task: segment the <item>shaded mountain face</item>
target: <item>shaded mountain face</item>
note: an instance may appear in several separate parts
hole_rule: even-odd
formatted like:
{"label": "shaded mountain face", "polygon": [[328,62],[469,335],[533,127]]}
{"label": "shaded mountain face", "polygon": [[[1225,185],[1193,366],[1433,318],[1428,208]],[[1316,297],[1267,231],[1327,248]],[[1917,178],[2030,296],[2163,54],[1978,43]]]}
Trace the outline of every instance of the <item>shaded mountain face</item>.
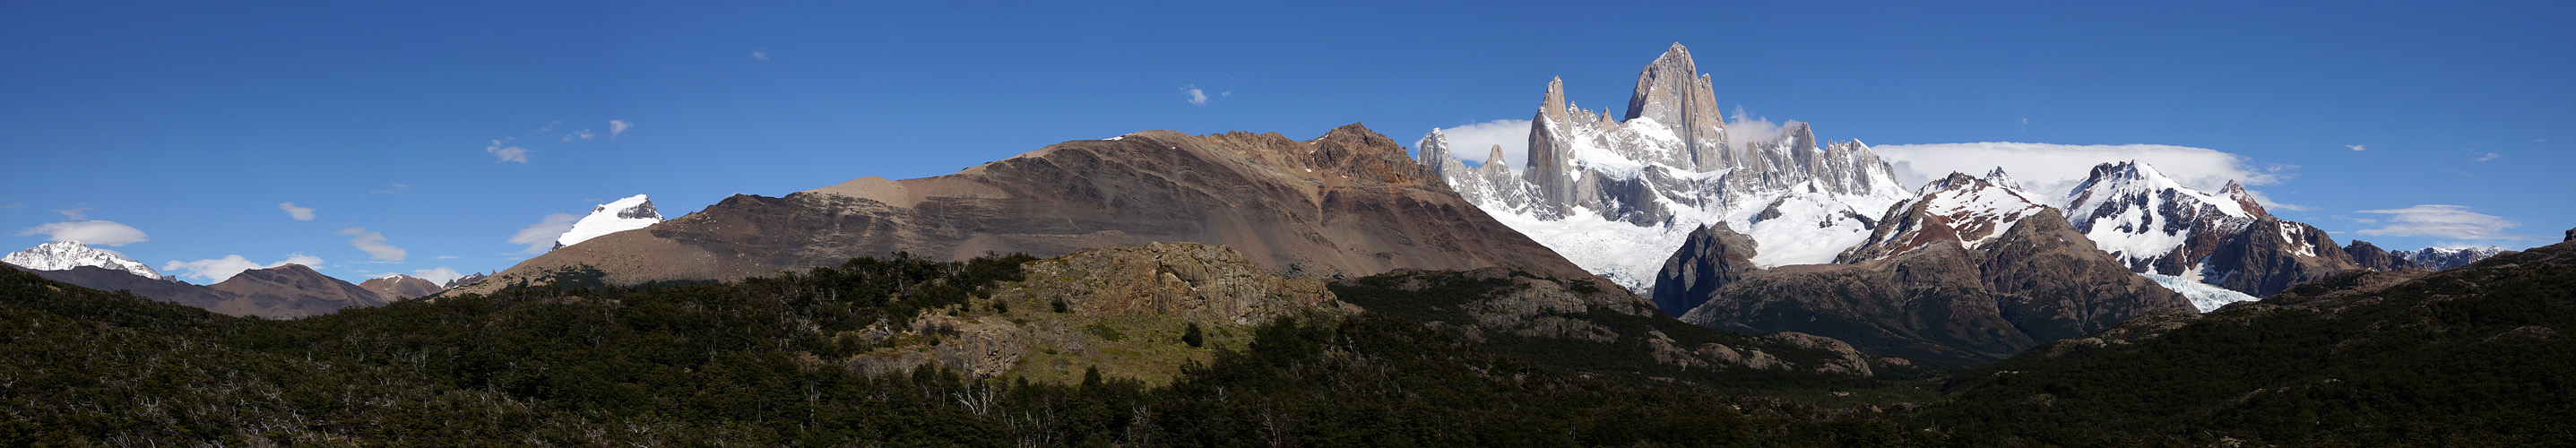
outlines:
{"label": "shaded mountain face", "polygon": [[2392,271],[2412,269],[2418,268],[2416,264],[2397,254],[2393,254],[2365,241],[2355,240],[2341,249],[2352,261],[2363,268],[2382,271]]}
{"label": "shaded mountain face", "polygon": [[[1951,379],[1952,400],[1925,413],[1944,422],[1977,420],[1966,416],[2015,415],[1958,426],[1950,443],[1999,445],[2059,428],[2082,427],[2094,432],[2166,435],[2203,440],[2176,444],[2205,444],[2222,437],[2280,446],[2395,446],[2447,440],[2478,444],[2564,446],[2570,442],[2567,370],[2576,360],[2576,288],[2576,243],[2561,242],[2441,271],[2347,272],[2293,286],[2258,302],[2237,304],[2205,314],[2172,313],[2134,320],[2109,331],[2035,348],[1984,370],[1961,374]],[[2027,411],[2035,402],[2049,408],[2045,413]]]}
{"label": "shaded mountain face", "polygon": [[[2087,334],[2154,311],[2194,309],[2187,299],[2149,279],[2140,277],[2078,233],[2055,209],[2034,202],[2026,193],[1961,173],[1923,187],[1920,195],[1888,210],[1867,244],[1853,248],[1842,257],[1850,264],[1788,266],[1744,272],[1702,296],[1678,298],[1704,301],[1681,317],[1684,321],[1723,330],[1750,333],[1797,331],[1843,340],[1870,353],[1957,365],[1992,362],[2039,343]],[[1666,263],[1677,267],[1708,266],[1706,251],[1683,250]]]}
{"label": "shaded mountain face", "polygon": [[215,285],[204,286],[175,281],[148,279],[123,271],[87,266],[55,271],[24,269],[47,279],[103,291],[128,291],[142,297],[194,307],[233,316],[255,316],[272,319],[289,319],[324,314],[351,307],[381,306],[391,302],[374,291],[319,273],[301,265],[289,264],[278,267],[245,271]]}
{"label": "shaded mountain face", "polygon": [[300,264],[288,264],[278,267],[245,271],[208,287],[232,295],[209,310],[230,315],[243,316],[253,315],[270,318],[296,318],[331,313],[345,308],[382,306],[391,303],[376,292],[317,272]]}
{"label": "shaded mountain face", "polygon": [[422,297],[437,293],[446,289],[428,280],[398,274],[392,276],[370,279],[358,284],[359,287],[375,292],[387,302],[392,302]]}
{"label": "shaded mountain face", "polygon": [[1679,315],[1697,307],[1716,294],[1717,289],[1738,280],[1759,268],[1750,260],[1759,253],[1757,243],[1721,222],[1695,229],[1676,253],[1669,257],[1658,274],[1651,292],[1652,301],[1667,314]]}
{"label": "shaded mountain face", "polygon": [[441,290],[457,288],[466,285],[471,284],[489,277],[489,275],[482,273],[474,273],[458,278],[441,285]]}
{"label": "shaded mountain face", "polygon": [[[945,176],[897,181],[871,177],[779,197],[737,195],[701,211],[636,232],[616,232],[539,256],[495,276],[527,279],[551,270],[586,265],[603,270],[611,283],[630,284],[659,280],[733,279],[898,252],[936,259],[963,259],[991,252],[1054,256],[1086,248],[1186,241],[1231,246],[1264,268],[1291,275],[1361,276],[1398,268],[1455,269],[1502,267],[1569,277],[1589,274],[1463,201],[1394,142],[1355,123],[1303,142],[1272,134],[1233,133],[1196,136],[1166,131],[1140,132],[1106,140],[1071,141]],[[494,289],[501,281],[467,286],[467,290]]]}

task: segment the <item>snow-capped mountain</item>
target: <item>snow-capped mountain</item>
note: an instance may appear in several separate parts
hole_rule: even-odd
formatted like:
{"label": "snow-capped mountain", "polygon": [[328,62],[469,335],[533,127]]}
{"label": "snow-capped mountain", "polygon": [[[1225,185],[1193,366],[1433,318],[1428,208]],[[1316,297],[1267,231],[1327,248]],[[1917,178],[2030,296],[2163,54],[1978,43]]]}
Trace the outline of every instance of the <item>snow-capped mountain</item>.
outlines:
{"label": "snow-capped mountain", "polygon": [[594,207],[593,212],[577,221],[572,228],[558,238],[555,248],[568,246],[611,233],[647,227],[664,220],[646,195],[639,194]]}
{"label": "snow-capped mountain", "polygon": [[2403,250],[2391,252],[2396,256],[2412,263],[2418,268],[2430,270],[2441,270],[2469,264],[2500,253],[2505,249],[2495,246],[2479,248],[2427,248],[2419,250]]}
{"label": "snow-capped mountain", "polygon": [[[2000,237],[2023,219],[2048,209],[2043,197],[2014,187],[2010,177],[1997,167],[1983,179],[1956,172],[1919,188],[1917,197],[1900,202],[1881,219],[1866,242],[1847,250],[1837,257],[1837,263],[1852,263],[1895,256],[1939,241],[1956,241],[1965,249],[1975,249]],[[2001,179],[2004,185],[1986,179]]]}
{"label": "snow-capped mountain", "polygon": [[166,278],[146,265],[114,251],[91,248],[77,241],[64,241],[48,243],[9,254],[0,261],[30,269],[54,271],[67,270],[79,266],[91,266],[126,272],[151,279],[161,280]]}
{"label": "snow-capped mountain", "polygon": [[2243,186],[2231,180],[2215,195],[2183,186],[2142,162],[2130,161],[2096,165],[2087,179],[2068,190],[2059,203],[2072,225],[2136,272],[2159,274],[2217,286],[2255,296],[2270,295],[2298,282],[2312,280],[2346,270],[2363,269],[2323,231],[2306,224],[2283,220],[2269,214]]}
{"label": "snow-capped mountain", "polygon": [[1806,123],[1792,123],[1767,140],[1731,135],[1722,120],[1709,77],[1698,73],[1687,49],[1677,43],[1642,71],[1623,118],[1583,109],[1565,99],[1562,79],[1550,81],[1533,122],[1526,168],[1515,175],[1498,154],[1481,167],[1468,168],[1451,154],[1447,138],[1436,130],[1419,142],[1423,161],[1463,197],[1497,219],[1591,271],[1639,291],[1647,290],[1664,260],[1639,254],[1669,254],[1703,224],[1722,223],[1743,231],[1762,248],[1753,262],[1762,266],[1823,263],[1868,238],[1877,215],[1911,194],[1897,182],[1890,166],[1858,141],[1829,142],[1820,147]]}

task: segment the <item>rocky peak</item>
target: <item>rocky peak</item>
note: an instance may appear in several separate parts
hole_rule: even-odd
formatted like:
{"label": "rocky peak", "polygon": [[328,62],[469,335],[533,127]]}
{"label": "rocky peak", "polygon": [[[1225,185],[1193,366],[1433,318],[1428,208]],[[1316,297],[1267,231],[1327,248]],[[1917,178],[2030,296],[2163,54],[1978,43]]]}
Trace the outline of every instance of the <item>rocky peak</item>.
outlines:
{"label": "rocky peak", "polygon": [[2251,215],[2257,217],[2270,216],[2267,211],[2251,193],[2246,190],[2237,181],[2230,179],[2221,190],[2221,194],[2227,198],[2236,202],[2238,206]]}
{"label": "rocky peak", "polygon": [[1658,273],[1650,295],[1657,308],[1676,316],[1685,313],[1710,299],[1718,289],[1758,269],[1752,258],[1758,254],[1757,243],[1747,236],[1737,232],[1722,221],[1711,225],[1703,225],[1694,230],[1682,246],[1666,260]]}
{"label": "rocky peak", "polygon": [[2576,228],[2571,228],[2565,232],[2565,236],[2562,242],[2576,242]]}
{"label": "rocky peak", "polygon": [[[1313,149],[1306,154],[1307,164],[1319,174],[1335,174],[1363,181],[1374,181],[1403,185],[1414,185],[1437,182],[1438,176],[1431,168],[1408,157],[1403,147],[1393,140],[1358,123],[1339,127],[1308,143]],[[1445,143],[1442,152],[1446,154]]]}
{"label": "rocky peak", "polygon": [[444,290],[445,288],[429,280],[398,274],[370,279],[358,284],[359,287],[375,292],[388,302],[405,300],[427,296]]}
{"label": "rocky peak", "polygon": [[2007,174],[2002,167],[1998,166],[1988,172],[1983,178],[1986,182],[2003,187],[2017,189],[2025,189],[2017,180]]}
{"label": "rocky peak", "polygon": [[1972,187],[1982,182],[1979,178],[1954,171],[1944,178],[1929,183],[1918,189],[1918,194],[1931,194],[1955,189]]}
{"label": "rocky peak", "polygon": [[60,241],[47,243],[0,257],[0,261],[29,269],[52,271],[68,270],[80,266],[90,266],[129,273],[151,279],[161,280],[166,278],[141,262],[134,260],[114,251],[88,247],[78,241]]}
{"label": "rocky peak", "polygon": [[1498,144],[1489,146],[1489,155],[1484,163],[1488,165],[1493,165],[1505,167],[1509,167],[1503,147]]}
{"label": "rocky peak", "polygon": [[2395,271],[2415,268],[2414,264],[2401,256],[2386,251],[2366,241],[2354,240],[2341,249],[2346,254],[2356,263],[2366,268],[2382,271]]}

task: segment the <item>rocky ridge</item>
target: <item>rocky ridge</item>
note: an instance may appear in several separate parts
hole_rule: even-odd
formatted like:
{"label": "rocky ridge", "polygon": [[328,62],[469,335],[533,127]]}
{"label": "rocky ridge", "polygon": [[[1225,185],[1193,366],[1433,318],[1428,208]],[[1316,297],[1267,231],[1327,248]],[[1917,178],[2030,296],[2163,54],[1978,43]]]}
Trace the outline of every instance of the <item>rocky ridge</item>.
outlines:
{"label": "rocky ridge", "polygon": [[445,288],[431,281],[406,275],[396,274],[388,276],[370,279],[359,283],[359,287],[375,292],[388,303],[428,296],[443,291]]}
{"label": "rocky ridge", "polygon": [[[1302,142],[1271,134],[1230,133],[1196,136],[1167,131],[1146,131],[1105,140],[1071,141],[945,176],[897,181],[871,177],[779,197],[737,195],[698,212],[635,232],[614,233],[535,257],[494,276],[512,279],[584,264],[604,271],[612,284],[632,284],[658,280],[726,280],[901,251],[932,258],[961,259],[992,252],[1053,256],[1090,248],[1187,241],[1231,246],[1265,269],[1296,275],[1366,275],[1398,268],[1467,269],[1498,266],[1569,276],[1587,275],[1582,269],[1497,222],[1459,197],[1391,140],[1354,123]],[[497,288],[502,282],[466,285],[466,293]]]}
{"label": "rocky ridge", "polygon": [[125,272],[148,279],[163,280],[167,278],[145,264],[113,251],[91,248],[77,241],[60,241],[47,243],[12,253],[0,258],[0,262],[35,270],[54,271],[69,270],[79,266],[90,266]]}

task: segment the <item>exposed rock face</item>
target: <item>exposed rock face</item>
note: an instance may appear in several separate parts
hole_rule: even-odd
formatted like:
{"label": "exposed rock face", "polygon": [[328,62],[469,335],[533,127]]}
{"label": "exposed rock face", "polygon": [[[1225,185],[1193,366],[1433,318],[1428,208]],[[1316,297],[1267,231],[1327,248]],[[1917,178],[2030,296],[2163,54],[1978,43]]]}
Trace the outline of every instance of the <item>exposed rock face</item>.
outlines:
{"label": "exposed rock face", "polygon": [[483,273],[474,273],[450,281],[440,286],[442,290],[448,289],[452,289],[477,282],[490,276]]}
{"label": "exposed rock face", "polygon": [[1658,274],[1652,292],[1652,299],[1658,308],[1675,315],[1686,313],[1716,294],[1718,289],[1758,269],[1750,259],[1758,253],[1756,243],[1721,222],[1711,226],[1703,226],[1693,231],[1682,247],[1666,260],[1664,267]]}
{"label": "exposed rock face", "polygon": [[1641,293],[1652,287],[1659,260],[1636,253],[1670,253],[1698,227],[1722,222],[1763,245],[1763,254],[1752,261],[1763,266],[1825,262],[1865,238],[1885,207],[1908,196],[1888,164],[1859,141],[1820,142],[1806,123],[1789,122],[1774,138],[1731,137],[1717,109],[1712,78],[1698,73],[1688,50],[1677,43],[1641,70],[1622,120],[1609,111],[1589,111],[1567,101],[1563,79],[1549,82],[1530,126],[1527,167],[1514,176],[1498,158],[1470,171],[1450,155],[1445,136],[1435,131],[1422,140],[1424,163],[1469,201],[1584,268]]}
{"label": "exposed rock face", "polygon": [[1969,364],[1995,361],[2032,345],[2108,329],[2130,318],[2160,310],[2194,310],[2188,300],[2152,280],[2134,275],[2114,257],[2099,250],[2054,209],[2039,204],[2026,193],[1960,173],[1925,186],[1918,197],[1888,209],[1869,242],[1844,253],[1847,264],[1792,266],[1752,271],[1704,297],[1705,302],[1682,316],[1684,321],[1724,330],[1753,333],[1796,331],[1840,339],[1871,353],[1940,362]]}
{"label": "exposed rock face", "polygon": [[2410,261],[2381,249],[2374,245],[2365,241],[2356,240],[2343,247],[2342,251],[2358,265],[2364,268],[2383,271],[2392,271],[2418,268]]}
{"label": "exposed rock face", "polygon": [[2571,228],[2565,232],[2565,236],[2562,242],[2576,241],[2576,228]]}
{"label": "exposed rock face", "polygon": [[2278,292],[2294,284],[2323,278],[2337,273],[2359,269],[2325,232],[2305,224],[2283,220],[2265,215],[2236,233],[2219,240],[2198,267],[2203,282],[2229,289],[2246,292],[2259,297]]}
{"label": "exposed rock face", "polygon": [[422,297],[437,293],[445,289],[437,284],[423,279],[398,274],[392,276],[370,279],[360,283],[359,287],[375,292],[388,303]]}
{"label": "exposed rock face", "polygon": [[[1378,312],[1422,321],[1455,332],[1470,341],[1495,344],[1500,351],[1528,350],[1521,355],[1543,358],[1561,354],[1527,347],[1564,347],[1602,357],[1636,356],[1685,370],[1712,369],[1782,370],[1844,376],[1876,375],[1875,366],[1908,362],[1865,356],[1842,342],[1821,336],[1787,333],[1757,337],[1721,333],[1673,322],[1652,303],[1599,278],[1559,279],[1543,278],[1495,267],[1463,272],[1407,270],[1337,282],[1335,287],[1358,292],[1344,297]],[[1636,349],[1635,342],[1644,342],[1644,353],[1589,353],[1593,351],[1619,352]],[[1588,365],[1572,367],[1584,369],[1605,367]]]}
{"label": "exposed rock face", "polygon": [[1170,315],[1193,321],[1219,321],[1251,326],[1275,319],[1320,311],[1339,314],[1357,313],[1359,308],[1337,301],[1320,280],[1313,277],[1284,278],[1265,272],[1231,248],[1184,242],[1180,243],[1153,243],[1140,247],[1113,247],[1086,251],[1070,256],[1033,262],[1025,267],[1027,279],[1008,293],[1022,295],[1038,304],[1064,299],[1074,312],[1097,316],[1139,315],[1143,314]]}
{"label": "exposed rock face", "polygon": [[230,298],[209,309],[224,314],[239,316],[254,315],[271,318],[295,318],[324,314],[347,308],[381,306],[391,303],[375,292],[317,272],[300,264],[288,264],[278,267],[244,271],[223,282],[210,285],[211,289],[231,294]]}
{"label": "exposed rock face", "polygon": [[585,264],[607,271],[609,281],[622,284],[679,279],[733,279],[902,251],[933,258],[962,259],[990,252],[1059,255],[1090,248],[1187,241],[1231,246],[1265,269],[1299,275],[1366,275],[1398,268],[1467,269],[1498,266],[1568,276],[1586,275],[1583,270],[1463,202],[1424,165],[1413,162],[1396,143],[1355,123],[1302,143],[1274,134],[1233,133],[1198,136],[1151,130],[1111,139],[1067,142],[945,176],[897,181],[871,177],[778,198],[737,195],[697,213],[657,224],[642,232],[617,232],[534,258],[495,276],[502,278]]}

